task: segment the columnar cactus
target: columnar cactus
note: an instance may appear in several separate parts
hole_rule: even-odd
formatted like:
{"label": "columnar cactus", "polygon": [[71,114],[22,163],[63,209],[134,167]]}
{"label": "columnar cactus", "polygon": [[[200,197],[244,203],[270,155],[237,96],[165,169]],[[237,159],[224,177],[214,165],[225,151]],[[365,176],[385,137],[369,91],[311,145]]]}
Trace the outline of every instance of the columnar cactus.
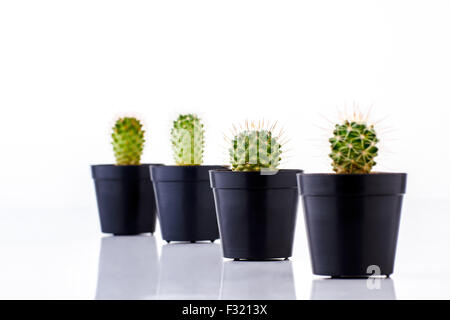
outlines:
{"label": "columnar cactus", "polygon": [[144,141],[144,131],[140,122],[138,119],[131,117],[125,117],[117,120],[113,128],[112,139],[112,143],[117,165],[139,165],[141,156],[143,151]]}
{"label": "columnar cactus", "polygon": [[181,115],[173,122],[173,127],[171,131],[171,139],[175,163],[178,165],[201,165],[203,161],[204,133],[203,125],[197,115],[193,114],[187,114]]}
{"label": "columnar cactus", "polygon": [[378,139],[373,125],[368,125],[363,122],[346,120],[343,124],[336,124],[333,137],[329,139],[331,146],[331,152],[330,156],[333,161],[332,165],[335,172],[339,174],[366,174],[371,172],[372,167],[376,165],[374,159],[377,155],[378,149],[377,147]]}
{"label": "columnar cactus", "polygon": [[281,146],[270,130],[262,129],[247,129],[235,135],[231,143],[231,147],[229,151],[230,158],[233,171],[259,171],[262,169],[276,169],[278,166],[281,159]]}

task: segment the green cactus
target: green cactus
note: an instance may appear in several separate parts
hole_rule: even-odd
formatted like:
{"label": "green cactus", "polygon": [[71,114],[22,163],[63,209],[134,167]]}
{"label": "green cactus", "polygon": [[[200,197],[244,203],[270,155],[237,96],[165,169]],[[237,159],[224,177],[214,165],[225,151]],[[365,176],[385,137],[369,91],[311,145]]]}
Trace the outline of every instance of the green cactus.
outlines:
{"label": "green cactus", "polygon": [[144,131],[140,122],[138,119],[131,117],[125,117],[117,120],[113,128],[112,139],[112,143],[117,165],[139,165],[141,156],[143,151],[144,141]]}
{"label": "green cactus", "polygon": [[203,161],[204,133],[203,125],[199,117],[194,114],[187,114],[181,115],[173,122],[173,127],[171,131],[171,139],[175,163],[178,165],[201,165]]}
{"label": "green cactus", "polygon": [[331,146],[331,152],[330,156],[333,161],[332,165],[335,172],[339,174],[365,174],[370,173],[372,169],[377,163],[373,160],[377,155],[378,149],[376,145],[379,142],[373,125],[368,125],[363,122],[346,120],[343,124],[336,124],[333,137],[329,139]]}
{"label": "green cactus", "polygon": [[281,146],[270,130],[260,129],[249,129],[241,132],[234,136],[229,151],[230,158],[233,171],[259,171],[262,169],[276,169],[278,166],[281,159]]}

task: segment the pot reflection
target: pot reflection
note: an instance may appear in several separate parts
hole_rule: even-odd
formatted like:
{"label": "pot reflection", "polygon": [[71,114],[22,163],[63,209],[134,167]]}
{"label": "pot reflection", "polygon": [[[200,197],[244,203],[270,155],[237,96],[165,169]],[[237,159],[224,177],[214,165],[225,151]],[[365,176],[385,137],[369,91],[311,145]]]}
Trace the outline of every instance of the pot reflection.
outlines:
{"label": "pot reflection", "polygon": [[394,281],[389,278],[371,278],[367,279],[317,279],[313,281],[312,285],[311,300],[396,300]]}
{"label": "pot reflection", "polygon": [[102,238],[99,265],[96,299],[155,299],[158,275],[158,256],[155,237],[151,236],[112,236]]}
{"label": "pot reflection", "polygon": [[158,288],[158,299],[218,299],[220,288],[220,281],[222,265],[222,253],[220,245],[216,244],[196,243],[198,244],[167,244],[163,246],[160,261],[160,278]]}
{"label": "pot reflection", "polygon": [[296,298],[294,279],[291,261],[275,261],[257,262],[247,261],[243,262],[231,261],[223,262],[223,269],[221,295],[221,299],[228,300],[295,300]]}

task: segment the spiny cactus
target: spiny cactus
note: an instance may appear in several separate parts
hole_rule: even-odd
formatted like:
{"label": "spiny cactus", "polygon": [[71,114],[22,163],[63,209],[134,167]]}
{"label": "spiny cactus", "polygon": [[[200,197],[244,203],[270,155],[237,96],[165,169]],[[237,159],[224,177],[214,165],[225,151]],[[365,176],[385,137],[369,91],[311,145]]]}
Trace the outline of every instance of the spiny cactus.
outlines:
{"label": "spiny cactus", "polygon": [[117,165],[139,165],[141,156],[143,151],[144,141],[144,131],[140,122],[138,119],[131,117],[125,117],[117,120],[113,128],[112,139],[112,143]]}
{"label": "spiny cactus", "polygon": [[278,166],[281,159],[281,146],[277,138],[273,136],[272,131],[264,129],[248,129],[236,134],[231,142],[231,147],[229,151],[230,158],[233,171],[259,171],[262,169],[276,169]]}
{"label": "spiny cactus", "polygon": [[336,124],[333,137],[329,139],[331,146],[331,152],[330,156],[333,161],[332,165],[335,172],[339,174],[364,174],[369,173],[376,164],[374,159],[377,155],[378,149],[376,145],[379,141],[377,137],[373,125],[368,125],[364,122],[350,121],[346,120],[343,124]]}
{"label": "spiny cactus", "polygon": [[201,165],[203,161],[204,133],[203,125],[199,117],[194,114],[186,114],[184,115],[180,115],[173,123],[173,127],[171,131],[171,139],[173,150],[175,163],[178,165]]}

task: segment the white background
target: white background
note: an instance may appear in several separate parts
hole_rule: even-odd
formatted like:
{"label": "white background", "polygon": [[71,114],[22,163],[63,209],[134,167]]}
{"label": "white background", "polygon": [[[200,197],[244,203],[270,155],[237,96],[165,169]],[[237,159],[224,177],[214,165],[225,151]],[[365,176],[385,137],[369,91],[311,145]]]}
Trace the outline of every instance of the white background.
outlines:
{"label": "white background", "polygon": [[[180,112],[196,112],[202,117],[206,130],[205,164],[223,164],[227,162],[224,134],[229,134],[231,126],[247,119],[279,121],[290,140],[284,168],[303,168],[309,172],[330,172],[327,140],[340,111],[351,111],[355,103],[365,110],[371,108],[382,142],[377,170],[408,172],[409,178],[394,278],[398,298],[450,298],[444,279],[440,279],[449,269],[448,167],[450,156],[448,137],[450,66],[450,1],[425,0],[353,1],[312,0],[308,1],[193,0],[137,1],[42,1],[0,0],[0,246],[2,253],[0,268],[0,298],[94,298],[101,237],[89,165],[114,162],[110,141],[110,128],[119,115],[137,115],[145,122],[147,143],[142,162],[172,163],[169,136],[171,122]],[[308,298],[312,279],[300,208],[293,267],[298,298]]]}

